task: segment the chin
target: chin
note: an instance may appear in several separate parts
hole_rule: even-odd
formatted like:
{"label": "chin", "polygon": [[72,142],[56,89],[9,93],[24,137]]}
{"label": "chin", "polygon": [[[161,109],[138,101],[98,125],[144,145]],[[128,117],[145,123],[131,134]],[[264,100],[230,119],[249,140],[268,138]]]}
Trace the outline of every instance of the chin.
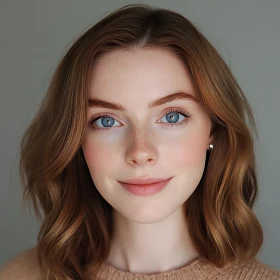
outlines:
{"label": "chin", "polygon": [[158,199],[157,202],[150,202],[144,201],[136,203],[132,205],[123,205],[117,208],[113,207],[119,215],[128,220],[136,223],[145,224],[151,224],[159,222],[164,220],[184,206],[179,204],[175,205],[176,204],[170,204],[170,199],[163,201]]}

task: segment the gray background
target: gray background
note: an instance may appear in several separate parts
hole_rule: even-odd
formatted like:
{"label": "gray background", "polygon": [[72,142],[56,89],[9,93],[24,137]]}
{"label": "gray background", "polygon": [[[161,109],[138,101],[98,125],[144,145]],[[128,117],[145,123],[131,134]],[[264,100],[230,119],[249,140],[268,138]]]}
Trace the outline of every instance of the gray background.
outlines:
{"label": "gray background", "polygon": [[167,8],[183,14],[197,26],[217,49],[230,67],[249,100],[254,110],[259,132],[260,140],[256,148],[260,192],[254,211],[262,224],[265,235],[264,244],[257,258],[280,271],[279,255],[280,245],[279,200],[279,174],[280,158],[279,145],[280,141],[279,114],[280,96],[279,89],[280,71],[280,0],[234,0],[184,0],[139,2],[135,1],[120,1],[68,0],[23,0],[0,0],[0,11],[1,65],[0,82],[0,122],[1,126],[0,149],[0,228],[0,266],[17,254],[35,245],[39,229],[39,225],[35,217],[24,214],[21,200],[22,190],[18,177],[18,164],[19,142],[46,90],[50,78],[59,60],[66,50],[84,31],[109,13],[123,5],[133,3],[147,3],[158,7]]}

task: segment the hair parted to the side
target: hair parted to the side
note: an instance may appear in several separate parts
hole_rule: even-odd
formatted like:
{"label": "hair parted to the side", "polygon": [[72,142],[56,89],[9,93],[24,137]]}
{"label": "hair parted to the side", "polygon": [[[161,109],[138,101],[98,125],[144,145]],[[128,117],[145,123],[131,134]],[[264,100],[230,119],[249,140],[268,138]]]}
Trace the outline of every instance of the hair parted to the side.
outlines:
{"label": "hair parted to the side", "polygon": [[21,139],[20,168],[20,176],[24,189],[24,202],[29,201],[42,224],[39,232],[37,249],[39,261],[45,275],[49,280],[60,279],[88,279],[88,271],[92,277],[108,256],[110,241],[112,234],[112,207],[104,200],[95,187],[84,159],[81,144],[86,131],[89,83],[94,63],[101,55],[118,48],[165,48],[176,54],[185,64],[190,73],[201,103],[213,121],[214,149],[207,153],[205,170],[198,186],[185,205],[191,238],[200,254],[217,266],[221,267],[236,260],[244,261],[256,256],[263,242],[263,234],[261,226],[252,209],[257,196],[258,186],[255,162],[253,132],[258,137],[252,110],[245,96],[225,62],[211,44],[191,22],[181,15],[170,10],[155,8],[142,4],[133,4],[124,6],[110,14],[93,26],[77,39],[60,61],[53,75],[48,90],[36,115]]}

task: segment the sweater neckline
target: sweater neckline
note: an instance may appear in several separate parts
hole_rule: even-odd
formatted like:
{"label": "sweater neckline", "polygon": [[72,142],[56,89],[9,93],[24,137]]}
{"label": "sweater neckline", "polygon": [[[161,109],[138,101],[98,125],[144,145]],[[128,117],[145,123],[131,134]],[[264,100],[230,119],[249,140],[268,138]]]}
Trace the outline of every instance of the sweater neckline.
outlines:
{"label": "sweater neckline", "polygon": [[139,279],[139,280],[143,279],[148,280],[158,280],[163,279],[167,280],[172,279],[199,279],[201,280],[206,279],[211,276],[212,277],[217,275],[221,273],[222,269],[217,267],[203,257],[200,256],[181,267],[164,272],[154,273],[151,274],[135,273],[121,270],[107,263],[103,263],[100,268],[97,279],[103,280],[104,279],[111,280],[115,279],[134,280]]}

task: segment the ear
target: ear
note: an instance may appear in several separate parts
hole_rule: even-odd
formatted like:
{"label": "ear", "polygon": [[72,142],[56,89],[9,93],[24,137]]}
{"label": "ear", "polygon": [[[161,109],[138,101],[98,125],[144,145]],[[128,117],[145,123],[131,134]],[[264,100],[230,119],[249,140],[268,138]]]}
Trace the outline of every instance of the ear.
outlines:
{"label": "ear", "polygon": [[212,135],[210,136],[209,137],[209,145],[211,144],[215,144],[213,143],[214,139],[214,136]]}
{"label": "ear", "polygon": [[208,150],[212,149],[210,148],[210,144],[214,144],[214,136],[212,133],[209,137],[207,149]]}

